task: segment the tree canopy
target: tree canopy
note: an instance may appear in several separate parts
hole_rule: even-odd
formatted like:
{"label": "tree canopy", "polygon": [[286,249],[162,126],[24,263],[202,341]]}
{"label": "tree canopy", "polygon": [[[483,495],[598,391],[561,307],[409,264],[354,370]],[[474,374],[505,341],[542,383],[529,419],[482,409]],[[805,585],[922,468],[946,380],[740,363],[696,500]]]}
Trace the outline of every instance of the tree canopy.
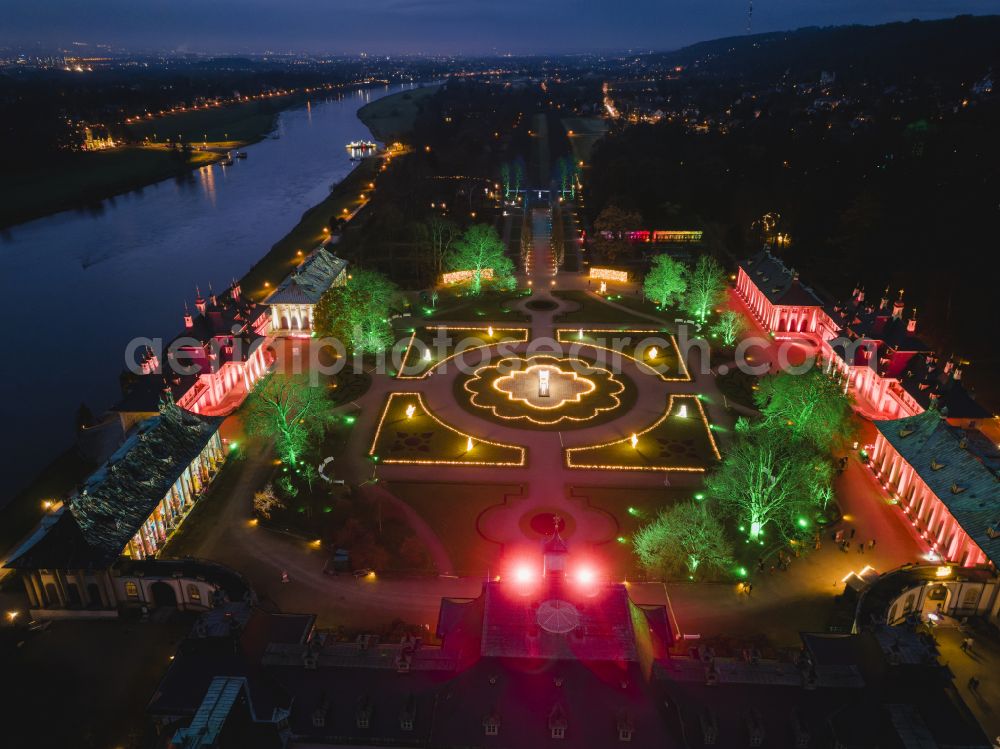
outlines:
{"label": "tree canopy", "polygon": [[804,373],[780,372],[773,376],[762,378],[754,395],[755,402],[769,424],[785,432],[789,439],[797,441],[804,440],[820,451],[826,453],[851,438],[855,431],[849,399],[840,386],[818,367],[812,366]]}
{"label": "tree canopy", "polygon": [[723,310],[716,322],[711,326],[710,331],[713,335],[719,337],[724,345],[729,347],[734,345],[742,332],[746,329],[746,322],[742,314],[732,309]]}
{"label": "tree canopy", "polygon": [[706,479],[706,488],[710,496],[717,500],[723,511],[735,518],[754,541],[758,540],[767,526],[774,526],[782,536],[792,537],[810,525],[814,511],[825,505],[826,492],[832,480],[832,465],[829,458],[816,452],[809,444],[789,438],[788,433],[762,421],[750,427],[743,419],[735,431],[735,438],[718,469]]}
{"label": "tree canopy", "polygon": [[355,270],[345,286],[331,288],[324,293],[315,309],[314,326],[319,336],[333,338],[340,341],[353,352],[372,353],[383,350],[392,343],[392,331],[388,319],[392,302],[397,292],[396,286],[385,277],[375,271]]}
{"label": "tree canopy", "polygon": [[492,284],[502,289],[508,290],[514,287],[514,268],[505,251],[504,243],[493,226],[488,224],[474,224],[469,226],[460,238],[455,241],[446,261],[450,270],[472,271],[469,287],[470,294],[477,295],[481,293],[484,281],[483,273],[487,270],[492,270]]}
{"label": "tree canopy", "polygon": [[654,257],[652,267],[645,277],[643,288],[644,294],[649,300],[662,307],[666,306],[683,295],[687,287],[686,270],[682,263],[675,260],[666,254],[661,254]]}
{"label": "tree canopy", "polygon": [[697,573],[722,573],[731,566],[733,559],[732,549],[718,520],[713,517],[704,503],[688,502],[676,505],[660,513],[657,518],[637,532],[633,540],[634,549],[640,563],[647,571],[671,576],[686,575],[693,578]]}
{"label": "tree canopy", "polygon": [[333,421],[333,412],[325,387],[310,384],[306,375],[291,376],[279,373],[269,375],[257,385],[247,398],[242,411],[244,423],[248,434],[273,440],[278,454],[284,462],[291,466],[296,466],[313,441],[321,437]]}
{"label": "tree canopy", "polygon": [[725,291],[725,280],[723,269],[715,259],[708,255],[701,255],[698,259],[694,269],[689,274],[687,280],[687,287],[686,306],[691,315],[700,322],[705,322],[711,309],[723,299]]}

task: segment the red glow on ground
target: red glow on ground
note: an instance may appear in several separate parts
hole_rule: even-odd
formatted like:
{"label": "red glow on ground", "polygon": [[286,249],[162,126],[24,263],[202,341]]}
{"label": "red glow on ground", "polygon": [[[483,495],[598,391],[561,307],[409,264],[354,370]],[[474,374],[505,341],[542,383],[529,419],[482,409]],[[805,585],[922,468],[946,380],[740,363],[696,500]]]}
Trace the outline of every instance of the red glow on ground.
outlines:
{"label": "red glow on ground", "polygon": [[536,576],[535,570],[529,565],[525,563],[519,563],[514,566],[512,576],[515,582],[522,585],[533,583]]}
{"label": "red glow on ground", "polygon": [[592,566],[582,566],[576,570],[574,576],[577,583],[584,586],[592,586],[597,580],[597,572]]}

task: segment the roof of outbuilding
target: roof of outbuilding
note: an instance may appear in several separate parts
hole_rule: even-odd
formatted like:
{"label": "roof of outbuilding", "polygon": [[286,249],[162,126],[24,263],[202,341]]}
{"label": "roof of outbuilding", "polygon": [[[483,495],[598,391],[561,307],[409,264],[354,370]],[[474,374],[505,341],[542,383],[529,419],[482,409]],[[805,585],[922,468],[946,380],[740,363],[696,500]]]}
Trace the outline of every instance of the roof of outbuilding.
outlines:
{"label": "roof of outbuilding", "polygon": [[[913,469],[945,506],[958,523],[994,563],[1000,563],[1000,471],[996,457],[982,452],[983,442],[975,438],[976,430],[965,430],[949,425],[937,410],[932,409],[917,415],[900,419],[873,422],[886,440]],[[990,537],[990,528],[997,536]]]}
{"label": "roof of outbuilding", "polygon": [[335,284],[346,268],[347,262],[322,246],[315,250],[265,299],[264,304],[315,304],[330,287]]}
{"label": "roof of outbuilding", "polygon": [[160,415],[144,422],[109,459],[86,480],[81,490],[69,500],[68,508],[54,525],[35,543],[23,550],[8,565],[29,568],[102,568],[112,564],[176,481],[207,445],[218,429],[221,420],[196,416],[173,405],[167,405]]}
{"label": "roof of outbuilding", "polygon": [[764,250],[756,255],[741,262],[740,266],[758,288],[772,304],[782,306],[812,306],[823,307],[823,302],[815,291],[801,283],[796,273],[768,251]]}

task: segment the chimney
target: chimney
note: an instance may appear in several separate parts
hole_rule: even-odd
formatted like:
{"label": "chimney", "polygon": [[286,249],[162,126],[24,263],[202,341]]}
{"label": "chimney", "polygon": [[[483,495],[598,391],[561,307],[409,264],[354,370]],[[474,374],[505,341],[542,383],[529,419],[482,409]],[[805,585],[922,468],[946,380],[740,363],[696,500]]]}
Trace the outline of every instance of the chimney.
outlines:
{"label": "chimney", "polygon": [[902,319],[903,309],[904,311],[903,294],[904,292],[901,288],[898,298],[893,304],[892,317],[895,319]]}
{"label": "chimney", "polygon": [[231,291],[231,295],[234,300],[238,300],[241,294],[241,287],[239,282],[234,279],[232,284]]}
{"label": "chimney", "polygon": [[907,323],[907,332],[911,334],[915,333],[917,324],[916,317],[917,311],[915,307],[911,314],[911,316]]}
{"label": "chimney", "polygon": [[196,285],[196,296],[195,305],[199,312],[204,315],[206,311],[206,300],[202,296],[199,289]]}
{"label": "chimney", "polygon": [[879,310],[885,310],[889,303],[888,294],[889,296],[889,288],[887,287],[880,301]]}
{"label": "chimney", "polygon": [[189,329],[193,327],[193,318],[189,310],[185,300],[184,307],[184,320],[185,328]]}

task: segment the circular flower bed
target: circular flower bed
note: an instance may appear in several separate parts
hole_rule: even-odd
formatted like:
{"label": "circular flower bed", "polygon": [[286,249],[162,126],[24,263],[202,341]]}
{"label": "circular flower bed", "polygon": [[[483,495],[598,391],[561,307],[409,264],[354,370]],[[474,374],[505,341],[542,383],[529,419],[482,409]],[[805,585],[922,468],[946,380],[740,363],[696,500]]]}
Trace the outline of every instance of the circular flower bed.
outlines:
{"label": "circular flower bed", "polygon": [[615,415],[622,405],[627,388],[625,378],[582,359],[537,355],[530,357],[508,357],[480,368],[461,383],[469,404],[498,420],[526,426],[569,428],[591,426],[601,417]]}

